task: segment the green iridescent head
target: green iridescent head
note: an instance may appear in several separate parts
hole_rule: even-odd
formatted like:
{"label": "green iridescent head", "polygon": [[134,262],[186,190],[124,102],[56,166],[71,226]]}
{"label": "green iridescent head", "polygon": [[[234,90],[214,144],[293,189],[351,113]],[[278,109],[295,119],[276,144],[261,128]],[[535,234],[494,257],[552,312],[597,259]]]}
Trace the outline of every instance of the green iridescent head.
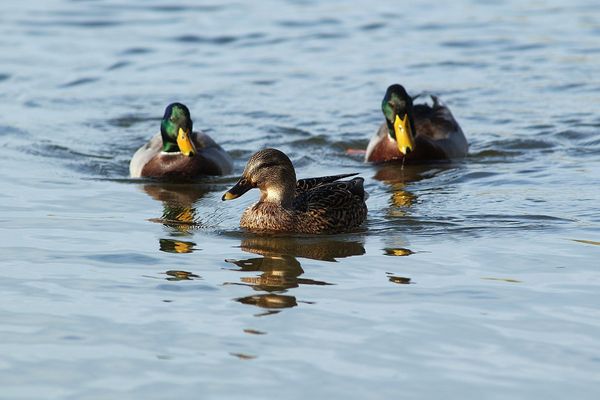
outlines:
{"label": "green iridescent head", "polygon": [[186,106],[180,103],[171,103],[166,109],[161,124],[161,134],[163,142],[163,146],[162,151],[169,153],[181,152],[183,155],[191,157],[197,153],[191,137],[193,126],[193,122],[190,116],[190,112]]}
{"label": "green iridescent head", "polygon": [[412,99],[401,85],[395,84],[388,87],[382,102],[382,110],[386,120],[389,135],[392,140],[396,141],[399,150],[401,154],[406,155],[414,149],[414,137],[413,106]]}

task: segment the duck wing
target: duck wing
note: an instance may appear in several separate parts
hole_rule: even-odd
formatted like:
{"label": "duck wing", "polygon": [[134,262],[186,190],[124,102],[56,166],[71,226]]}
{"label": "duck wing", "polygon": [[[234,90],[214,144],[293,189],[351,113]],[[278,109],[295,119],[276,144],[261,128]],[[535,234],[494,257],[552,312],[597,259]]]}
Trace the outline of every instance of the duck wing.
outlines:
{"label": "duck wing", "polygon": [[297,195],[294,202],[294,208],[303,211],[342,208],[350,204],[357,202],[364,202],[367,197],[363,186],[364,180],[361,176],[351,180],[326,183],[319,185]]}
{"label": "duck wing", "polygon": [[306,225],[302,230],[309,233],[313,232],[317,233],[340,232],[357,227],[363,222],[367,214],[367,208],[365,202],[366,195],[363,186],[364,179],[359,176],[349,181],[334,182],[323,184],[303,193],[295,199],[294,207],[299,213],[299,223]]}
{"label": "duck wing", "polygon": [[330,183],[337,181],[341,179],[353,176],[358,175],[358,173],[353,173],[349,174],[343,174],[321,177],[301,179],[297,181],[296,190],[296,195],[314,188]]}
{"label": "duck wing", "polygon": [[[452,134],[458,132],[462,135],[462,130],[447,106],[441,102],[437,96],[433,95],[426,95],[432,99],[432,105],[425,103],[415,104],[413,108],[413,114],[417,135],[424,135],[434,140],[446,139]],[[413,99],[423,96],[422,94],[414,97]]]}
{"label": "duck wing", "polygon": [[413,115],[416,133],[415,138],[415,151],[409,155],[408,159],[449,159],[465,157],[468,151],[468,143],[460,126],[453,116],[449,108],[439,100],[438,96],[428,95],[432,101],[432,105],[426,104],[417,104],[413,106]]}
{"label": "duck wing", "polygon": [[198,151],[197,155],[202,166],[203,173],[209,175],[226,175],[231,173],[233,169],[233,161],[229,154],[208,135],[202,132],[193,132],[192,137]]}

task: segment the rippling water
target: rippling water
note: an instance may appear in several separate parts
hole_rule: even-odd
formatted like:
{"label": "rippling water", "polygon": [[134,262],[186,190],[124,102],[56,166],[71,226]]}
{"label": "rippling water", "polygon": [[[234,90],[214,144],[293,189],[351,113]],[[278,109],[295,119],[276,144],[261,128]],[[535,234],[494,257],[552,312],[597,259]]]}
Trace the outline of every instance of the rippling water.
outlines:
{"label": "rippling water", "polygon": [[[459,1],[443,7],[440,3],[270,1],[252,2],[78,1],[56,0],[29,2],[4,0],[0,17],[0,155],[2,263],[0,270],[0,399],[176,398],[451,398],[596,399],[600,394],[600,212],[600,9],[595,1]],[[235,180],[235,175],[182,186],[128,180],[128,162],[135,149],[155,132],[166,103],[178,100],[189,105],[197,127],[207,131],[235,156],[238,175],[250,154],[265,146],[279,147],[291,156],[301,177],[359,171],[366,179],[370,213],[363,231],[323,237],[251,235],[237,228],[241,211],[258,197],[252,192],[235,202],[221,203],[220,196]],[[451,108],[471,143],[469,158],[453,164],[413,166],[371,166],[346,151],[364,147],[382,119],[379,104],[387,85],[399,81],[414,93],[428,91],[439,94]]]}

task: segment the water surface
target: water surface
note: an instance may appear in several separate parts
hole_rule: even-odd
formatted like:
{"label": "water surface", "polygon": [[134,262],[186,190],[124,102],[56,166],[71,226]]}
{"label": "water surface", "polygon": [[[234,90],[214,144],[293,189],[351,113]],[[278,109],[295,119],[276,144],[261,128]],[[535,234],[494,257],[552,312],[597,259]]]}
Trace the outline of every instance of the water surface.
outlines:
{"label": "water surface", "polygon": [[[77,1],[51,0],[43,2],[4,1],[0,15],[0,183],[1,252],[0,399],[183,398],[450,398],[597,399],[600,376],[600,245],[600,115],[600,10],[595,2],[458,1],[446,6],[435,3],[274,1],[248,2]],[[240,212],[258,198],[255,192],[227,204],[219,201],[253,152],[268,145],[289,153],[300,177],[359,171],[367,180],[369,218],[361,231],[318,238],[290,235],[258,236],[238,229]],[[382,120],[379,104],[387,85],[399,81],[412,92],[437,92],[453,111],[471,143],[469,157],[456,163],[413,166],[363,164],[360,156],[346,155],[348,149],[364,148]],[[235,156],[235,175],[184,185],[128,180],[128,161],[135,150],[156,131],[166,103],[179,100],[189,106],[197,128],[205,130]]]}

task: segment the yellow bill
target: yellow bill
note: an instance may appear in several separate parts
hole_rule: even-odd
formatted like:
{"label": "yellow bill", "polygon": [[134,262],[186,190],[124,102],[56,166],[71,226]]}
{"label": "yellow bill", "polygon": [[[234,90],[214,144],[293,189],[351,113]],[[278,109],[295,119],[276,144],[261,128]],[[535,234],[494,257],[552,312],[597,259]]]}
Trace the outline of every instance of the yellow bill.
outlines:
{"label": "yellow bill", "polygon": [[397,114],[394,123],[394,129],[398,148],[401,154],[406,155],[414,149],[414,143],[413,134],[410,123],[408,118],[408,114],[406,114],[402,120]]}
{"label": "yellow bill", "polygon": [[190,133],[185,131],[181,128],[179,128],[177,139],[177,144],[183,155],[191,157],[196,154],[196,149],[190,137]]}

